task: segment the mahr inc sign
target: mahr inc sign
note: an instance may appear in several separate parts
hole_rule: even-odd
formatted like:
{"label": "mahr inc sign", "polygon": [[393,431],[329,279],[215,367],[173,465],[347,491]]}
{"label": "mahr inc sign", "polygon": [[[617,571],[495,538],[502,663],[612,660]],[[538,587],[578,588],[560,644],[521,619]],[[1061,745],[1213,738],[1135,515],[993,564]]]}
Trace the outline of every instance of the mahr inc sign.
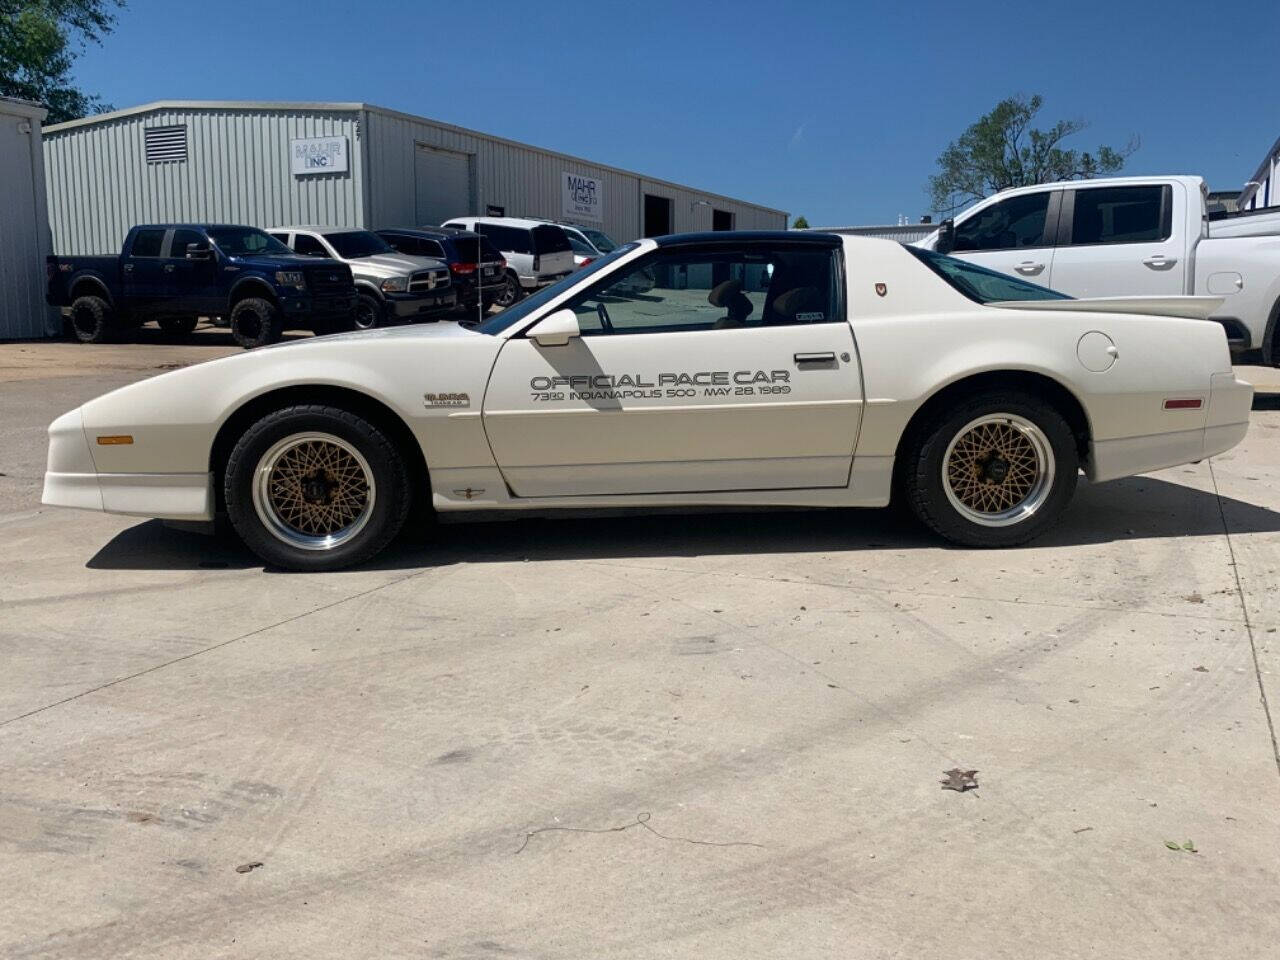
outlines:
{"label": "mahr inc sign", "polygon": [[291,173],[297,175],[322,174],[347,172],[349,168],[348,141],[346,137],[292,138],[290,145]]}
{"label": "mahr inc sign", "polygon": [[579,221],[603,222],[603,185],[599,179],[562,171],[561,183],[562,201],[562,216],[568,219]]}

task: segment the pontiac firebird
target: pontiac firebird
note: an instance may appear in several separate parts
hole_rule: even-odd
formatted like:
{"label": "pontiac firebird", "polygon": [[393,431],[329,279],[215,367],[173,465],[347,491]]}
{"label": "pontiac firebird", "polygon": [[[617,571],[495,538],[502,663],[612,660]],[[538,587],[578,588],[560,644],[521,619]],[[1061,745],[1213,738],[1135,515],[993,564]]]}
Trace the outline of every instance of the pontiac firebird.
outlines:
{"label": "pontiac firebird", "polygon": [[982,547],[1012,546],[1034,539],[1064,512],[1081,471],[1094,483],[1198,460],[1237,445],[1247,430],[1253,388],[1233,375],[1224,328],[1206,318],[1220,303],[1216,298],[1181,297],[1078,300],[971,264],[886,241],[815,233],[764,232],[683,235],[632,242],[513,307],[477,322],[322,336],[199,364],[116,390],[60,417],[52,425],[43,503],[184,521],[212,521],[223,511],[246,544],[269,564],[300,570],[332,569],[361,562],[380,552],[407,522],[437,512],[687,506],[883,506],[902,496],[922,522],[952,543]]}

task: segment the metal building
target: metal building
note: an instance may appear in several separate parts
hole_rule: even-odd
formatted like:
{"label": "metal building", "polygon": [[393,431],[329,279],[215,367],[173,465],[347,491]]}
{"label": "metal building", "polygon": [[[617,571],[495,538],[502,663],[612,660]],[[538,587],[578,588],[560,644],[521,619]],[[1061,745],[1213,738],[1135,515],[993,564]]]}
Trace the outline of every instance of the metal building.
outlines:
{"label": "metal building", "polygon": [[288,103],[164,101],[46,127],[45,163],[55,251],[68,254],[114,252],[129,227],[138,222],[213,221],[269,226],[287,222],[372,228],[433,224],[463,214],[545,217],[599,227],[619,241],[690,230],[786,228],[787,213],[559,153],[363,103]]}
{"label": "metal building", "polygon": [[937,229],[939,225],[932,223],[921,223],[917,224],[905,224],[870,226],[843,226],[810,228],[816,232],[821,232],[897,240],[902,243],[911,243],[925,238]]}
{"label": "metal building", "polygon": [[0,339],[34,338],[52,334],[59,329],[57,315],[45,305],[45,258],[51,251],[41,147],[41,124],[47,113],[39,104],[0,96],[0,183],[3,187],[3,200],[0,204]]}

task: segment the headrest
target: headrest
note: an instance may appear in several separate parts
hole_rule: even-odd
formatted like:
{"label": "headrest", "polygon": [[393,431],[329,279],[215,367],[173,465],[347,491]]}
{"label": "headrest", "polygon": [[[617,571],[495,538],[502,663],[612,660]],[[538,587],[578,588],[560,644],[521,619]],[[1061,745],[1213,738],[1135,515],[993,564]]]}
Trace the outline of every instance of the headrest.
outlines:
{"label": "headrest", "polygon": [[824,306],[822,294],[816,287],[807,286],[794,288],[778,296],[773,303],[773,310],[778,316],[794,321],[799,313],[817,313],[822,311]]}
{"label": "headrest", "polygon": [[734,299],[734,295],[741,293],[742,283],[740,279],[730,279],[719,284],[710,291],[707,298],[711,305],[717,307],[725,307]]}

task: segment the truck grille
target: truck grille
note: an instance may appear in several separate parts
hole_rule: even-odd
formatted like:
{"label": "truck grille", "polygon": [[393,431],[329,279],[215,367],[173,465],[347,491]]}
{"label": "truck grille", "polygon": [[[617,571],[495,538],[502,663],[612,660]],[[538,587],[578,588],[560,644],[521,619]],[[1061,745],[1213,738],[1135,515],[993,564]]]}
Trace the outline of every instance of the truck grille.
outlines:
{"label": "truck grille", "polygon": [[410,292],[419,293],[432,291],[445,288],[449,285],[449,271],[445,269],[435,269],[416,273],[411,276],[408,288]]}
{"label": "truck grille", "polygon": [[340,268],[309,268],[305,271],[308,290],[313,295],[323,296],[344,294],[350,291],[353,283],[349,269],[344,266]]}

